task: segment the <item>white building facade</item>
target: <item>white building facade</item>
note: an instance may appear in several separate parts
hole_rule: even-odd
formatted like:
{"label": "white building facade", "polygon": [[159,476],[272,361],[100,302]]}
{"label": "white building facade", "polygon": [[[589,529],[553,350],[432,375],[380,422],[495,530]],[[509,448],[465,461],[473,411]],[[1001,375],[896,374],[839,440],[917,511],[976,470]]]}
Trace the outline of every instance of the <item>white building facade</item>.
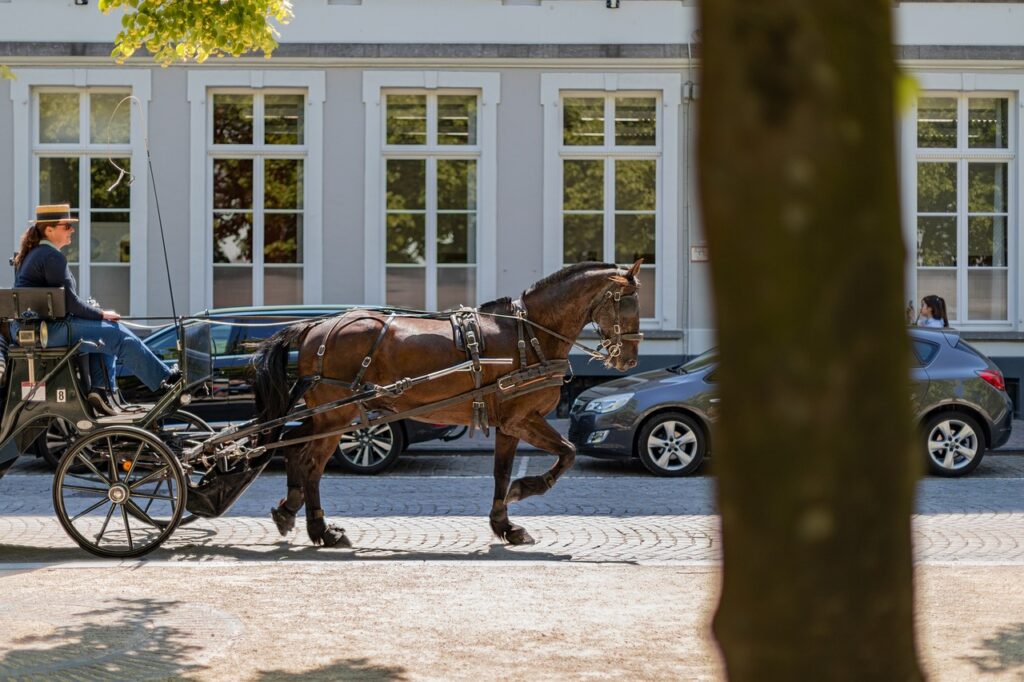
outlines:
{"label": "white building facade", "polygon": [[[120,18],[68,0],[0,0],[0,62],[11,66],[18,79],[0,82],[0,207],[7,214],[0,235],[12,251],[36,204],[69,201],[81,222],[69,254],[83,293],[132,316],[171,314],[160,227],[161,218],[178,314],[233,305],[367,303],[438,309],[519,294],[527,285],[564,265],[585,259],[628,263],[644,257],[642,369],[670,364],[714,345],[707,254],[697,212],[694,148],[699,40],[695,3],[684,0],[623,0],[615,10],[601,0],[300,0],[273,58],[211,59],[207,64],[158,67],[142,57],[118,67],[108,58]],[[1016,391],[1024,371],[1024,306],[1019,208],[1024,58],[1024,5],[994,2],[902,2],[894,4],[900,65],[920,83],[917,102],[900,120],[900,155],[909,301],[934,292],[947,298],[953,324],[1002,366]],[[602,370],[580,358],[578,373],[598,376]],[[13,282],[13,271],[0,269],[0,286]]]}

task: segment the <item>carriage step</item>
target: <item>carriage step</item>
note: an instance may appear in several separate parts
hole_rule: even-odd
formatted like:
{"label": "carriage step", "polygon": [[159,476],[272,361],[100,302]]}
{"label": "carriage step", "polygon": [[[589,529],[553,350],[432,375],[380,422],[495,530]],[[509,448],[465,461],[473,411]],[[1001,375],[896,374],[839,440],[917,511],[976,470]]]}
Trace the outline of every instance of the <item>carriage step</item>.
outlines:
{"label": "carriage step", "polygon": [[117,415],[99,417],[94,420],[99,424],[131,424],[146,416],[147,413],[139,412],[137,413],[125,413]]}

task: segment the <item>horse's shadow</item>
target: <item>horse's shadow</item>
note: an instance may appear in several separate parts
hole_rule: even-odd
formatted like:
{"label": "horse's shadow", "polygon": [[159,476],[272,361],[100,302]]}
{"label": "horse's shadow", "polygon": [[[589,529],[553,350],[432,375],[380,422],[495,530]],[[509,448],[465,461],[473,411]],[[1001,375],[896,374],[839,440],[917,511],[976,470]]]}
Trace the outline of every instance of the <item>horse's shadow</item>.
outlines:
{"label": "horse's shadow", "polygon": [[[286,537],[272,543],[263,542],[249,545],[217,543],[215,530],[191,526],[179,531],[171,541],[144,557],[140,561],[204,562],[225,560],[253,563],[280,563],[290,561],[341,562],[364,561],[494,561],[557,562],[580,561],[570,554],[510,547],[497,540],[477,550],[442,552],[380,548],[326,548],[303,544],[294,544]],[[10,564],[24,564],[26,571],[55,563],[99,561],[99,559],[76,547],[51,548],[0,544],[0,558],[7,556]],[[12,571],[5,571],[4,575],[11,575]]]}

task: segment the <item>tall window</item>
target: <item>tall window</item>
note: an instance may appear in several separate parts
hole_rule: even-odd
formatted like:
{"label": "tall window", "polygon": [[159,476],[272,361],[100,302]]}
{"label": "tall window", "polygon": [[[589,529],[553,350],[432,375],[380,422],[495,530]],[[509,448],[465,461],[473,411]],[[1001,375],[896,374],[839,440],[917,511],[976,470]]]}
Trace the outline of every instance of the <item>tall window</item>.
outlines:
{"label": "tall window", "polygon": [[131,288],[130,275],[130,184],[127,176],[119,180],[120,168],[130,172],[131,107],[129,101],[117,106],[130,91],[117,89],[62,89],[40,88],[33,91],[33,192],[36,204],[69,203],[79,222],[72,242],[64,251],[83,297],[93,297],[105,308],[129,312]]}
{"label": "tall window", "polygon": [[1008,309],[1010,216],[1014,142],[1010,140],[1011,122],[1009,97],[995,95],[929,95],[918,99],[916,144],[917,150],[917,290],[919,298],[933,293],[946,299],[949,319],[958,323],[1005,321],[1009,319]]}
{"label": "tall window", "polygon": [[656,250],[658,215],[659,164],[661,157],[658,114],[659,100],[656,95],[620,94],[613,95],[562,94],[562,134],[560,155],[562,166],[562,258],[565,265],[591,260],[627,264],[643,257],[640,296],[643,317],[656,317]]}
{"label": "tall window", "polygon": [[384,142],[386,253],[386,300],[388,304],[421,309],[440,309],[476,304],[479,140],[478,95],[472,92],[423,93],[402,91],[385,93],[385,131]]}
{"label": "tall window", "polygon": [[304,91],[215,91],[210,96],[209,156],[211,185],[213,277],[213,302],[215,306],[294,304],[303,301],[303,268],[305,165],[307,156]]}

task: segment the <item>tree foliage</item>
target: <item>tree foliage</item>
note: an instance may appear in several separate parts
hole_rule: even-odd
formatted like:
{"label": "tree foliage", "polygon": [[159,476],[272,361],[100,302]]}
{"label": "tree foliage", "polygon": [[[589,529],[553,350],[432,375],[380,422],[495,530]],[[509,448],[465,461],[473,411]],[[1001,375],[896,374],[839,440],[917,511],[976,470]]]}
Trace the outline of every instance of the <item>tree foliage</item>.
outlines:
{"label": "tree foliage", "polygon": [[0,78],[11,80],[14,80],[16,77],[8,66],[0,64]]}
{"label": "tree foliage", "polygon": [[293,16],[291,0],[100,0],[99,7],[105,14],[115,9],[123,9],[122,29],[117,36],[112,56],[121,64],[143,46],[164,66],[176,62],[194,60],[201,63],[211,56],[239,56],[252,51],[262,51],[268,59],[277,45],[278,33],[273,23],[287,24]]}

